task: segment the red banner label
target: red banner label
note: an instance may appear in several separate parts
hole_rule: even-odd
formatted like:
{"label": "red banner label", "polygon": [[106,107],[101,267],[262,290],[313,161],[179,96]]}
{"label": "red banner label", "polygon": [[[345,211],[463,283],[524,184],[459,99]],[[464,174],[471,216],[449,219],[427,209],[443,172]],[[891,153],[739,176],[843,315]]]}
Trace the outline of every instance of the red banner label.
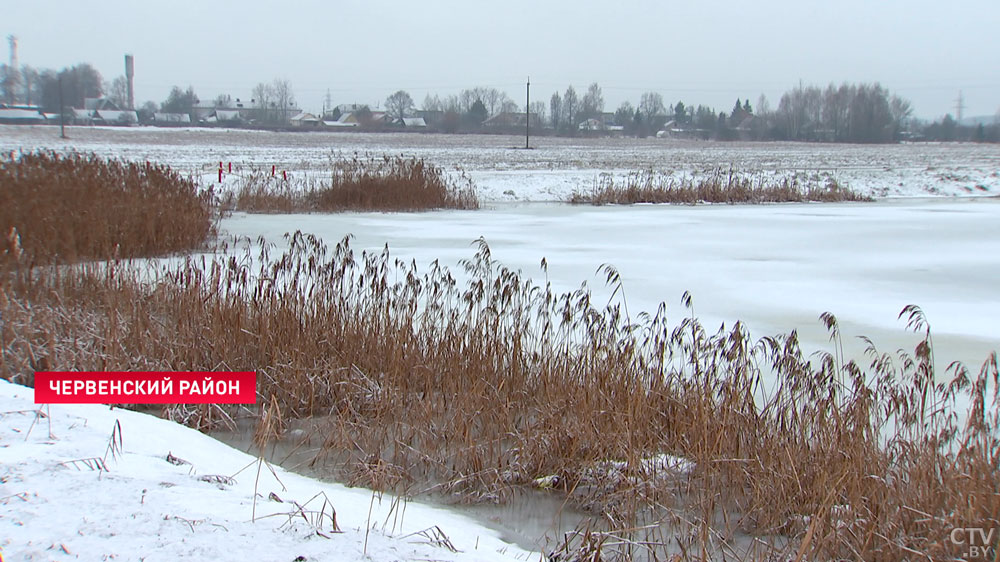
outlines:
{"label": "red banner label", "polygon": [[251,404],[256,403],[256,372],[55,372],[35,372],[35,404],[71,403],[130,404],[154,404],[175,403],[179,404],[210,403]]}

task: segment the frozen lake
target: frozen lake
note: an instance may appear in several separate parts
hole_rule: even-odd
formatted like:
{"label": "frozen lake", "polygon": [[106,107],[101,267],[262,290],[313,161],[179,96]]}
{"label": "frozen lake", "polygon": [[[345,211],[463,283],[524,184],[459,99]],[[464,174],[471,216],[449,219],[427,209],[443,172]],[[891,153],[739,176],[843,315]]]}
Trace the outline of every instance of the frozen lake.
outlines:
{"label": "frozen lake", "polygon": [[[290,133],[217,129],[69,128],[69,140],[58,139],[58,128],[0,126],[0,151],[45,149],[88,152],[133,160],[163,162],[208,184],[215,182],[219,161],[233,162],[234,174],[226,174],[224,188],[232,186],[247,167],[276,167],[295,175],[323,175],[331,159],[354,153],[417,156],[448,170],[463,169],[475,182],[484,209],[468,212],[447,211],[413,214],[351,213],[332,215],[234,215],[221,225],[228,233],[280,243],[284,232],[299,230],[319,235],[331,245],[350,233],[356,237],[354,248],[381,249],[386,243],[397,257],[416,260],[422,268],[435,259],[453,268],[473,254],[472,241],[484,237],[498,260],[540,282],[542,257],[549,262],[548,278],[559,290],[574,290],[585,280],[598,297],[609,294],[596,270],[604,263],[615,265],[623,277],[630,312],[653,311],[662,300],[675,322],[685,313],[679,302],[684,291],[692,292],[697,315],[710,329],[742,319],[757,337],[797,329],[806,347],[822,347],[828,338],[817,317],[827,310],[839,318],[846,336],[871,336],[884,352],[911,346],[915,339],[896,316],[907,303],[924,308],[934,332],[939,368],[958,358],[977,368],[989,352],[1000,347],[1000,213],[1000,146],[971,144],[853,145],[786,143],[728,143],[673,141],[658,139],[595,139],[533,138],[533,150],[517,150],[524,137],[477,135]],[[592,207],[561,204],[574,190],[588,190],[599,176],[648,169],[679,175],[729,168],[813,181],[831,178],[852,189],[888,198],[874,204],[818,204],[675,207]]]}
{"label": "frozen lake", "polygon": [[[215,181],[219,161],[234,162],[223,188],[234,186],[242,168],[276,166],[294,175],[322,175],[330,159],[355,152],[421,157],[448,170],[460,168],[474,180],[484,208],[477,211],[279,215],[234,215],[221,221],[221,236],[263,237],[282,248],[284,234],[298,230],[318,235],[331,246],[350,233],[354,250],[380,251],[387,244],[394,258],[416,262],[423,272],[434,259],[455,270],[476,251],[472,243],[482,236],[490,246],[493,258],[541,284],[548,280],[557,291],[572,291],[586,283],[601,304],[612,295],[598,270],[603,263],[615,266],[621,275],[630,314],[654,310],[664,301],[672,324],[689,314],[679,303],[685,290],[693,294],[695,313],[709,331],[743,320],[755,338],[797,330],[806,352],[828,347],[828,335],[818,317],[828,310],[840,319],[847,357],[863,359],[860,335],[871,337],[882,351],[911,350],[917,339],[897,317],[904,305],[922,306],[932,327],[939,375],[952,360],[961,360],[976,372],[988,354],[1000,347],[1000,182],[1000,146],[970,144],[865,146],[782,143],[711,143],[624,139],[535,139],[536,150],[514,150],[523,138],[471,135],[273,133],[254,131],[72,128],[65,142],[52,127],[0,127],[0,151],[46,149],[83,152],[170,165],[208,185]],[[620,174],[647,169],[680,175],[731,168],[813,181],[835,180],[853,189],[885,198],[870,204],[793,204],[750,206],[572,206],[562,202],[575,190],[587,190],[601,174]],[[476,514],[533,549],[540,534],[555,535],[562,503],[546,507],[532,497],[503,511],[486,509]],[[539,267],[543,257],[548,262],[547,275]]]}
{"label": "frozen lake", "polygon": [[921,305],[930,320],[941,368],[958,358],[977,368],[990,351],[1000,348],[1000,284],[1000,199],[893,200],[872,204],[798,204],[755,206],[668,206],[598,207],[551,204],[493,204],[481,211],[441,211],[415,214],[349,213],[330,215],[235,215],[222,223],[226,234],[255,237],[261,235],[281,246],[283,233],[297,229],[319,235],[331,245],[350,233],[355,236],[353,248],[380,251],[387,243],[393,256],[425,266],[435,259],[457,270],[459,260],[473,256],[471,242],[481,236],[489,243],[494,258],[540,283],[544,280],[539,261],[548,260],[548,278],[559,291],[574,290],[585,280],[602,303],[611,295],[597,269],[608,262],[621,272],[630,312],[653,311],[663,301],[674,321],[686,314],[679,301],[684,291],[691,291],[697,315],[710,329],[742,319],[757,337],[797,329],[805,345],[818,348],[828,340],[818,314],[829,310],[839,318],[846,336],[871,336],[884,352],[915,342],[897,315],[906,304]]}

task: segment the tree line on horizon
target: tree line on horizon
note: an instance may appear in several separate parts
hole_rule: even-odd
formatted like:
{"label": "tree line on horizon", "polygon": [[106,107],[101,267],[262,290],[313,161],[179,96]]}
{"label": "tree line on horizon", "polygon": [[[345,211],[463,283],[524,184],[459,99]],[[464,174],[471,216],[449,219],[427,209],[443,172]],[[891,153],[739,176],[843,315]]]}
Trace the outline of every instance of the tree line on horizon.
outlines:
{"label": "tree line on horizon", "polygon": [[[826,87],[800,85],[785,92],[774,109],[763,94],[753,106],[748,99],[738,98],[730,111],[719,111],[706,105],[678,102],[668,105],[659,92],[644,92],[635,105],[626,100],[613,111],[606,111],[602,88],[595,81],[580,95],[572,84],[546,101],[532,101],[526,113],[536,134],[578,136],[608,134],[643,137],[663,131],[670,136],[718,140],[781,140],[827,142],[884,143],[913,140],[1000,142],[1000,111],[994,123],[969,127],[957,122],[950,114],[932,123],[913,119],[911,103],[878,84],[831,84]],[[123,109],[127,103],[127,82],[123,75],[108,82],[87,62],[57,71],[23,66],[15,73],[6,64],[0,65],[0,103],[37,105],[47,112],[60,111],[60,81],[63,107],[83,107],[84,99],[106,96]],[[405,117],[420,115],[433,116],[433,129],[446,133],[483,132],[486,120],[504,114],[525,114],[525,109],[499,88],[479,86],[446,96],[427,94],[419,110],[407,91],[401,89],[384,99],[385,113],[393,123]],[[249,101],[234,100],[229,94],[220,94],[210,104],[215,108],[256,107],[256,125],[277,127],[286,126],[296,105],[293,88],[287,80],[277,79],[255,85]],[[137,108],[140,122],[149,122],[155,112],[194,114],[195,107],[204,107],[193,87],[173,87],[164,102],[147,101]],[[327,91],[322,119],[336,119],[341,115]]]}

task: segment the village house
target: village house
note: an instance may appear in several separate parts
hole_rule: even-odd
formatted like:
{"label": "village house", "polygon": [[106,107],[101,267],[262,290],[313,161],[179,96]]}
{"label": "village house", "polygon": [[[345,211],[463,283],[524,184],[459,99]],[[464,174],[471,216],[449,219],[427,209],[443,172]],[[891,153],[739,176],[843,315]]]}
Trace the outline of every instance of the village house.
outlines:
{"label": "village house", "polygon": [[102,125],[131,126],[139,123],[138,114],[132,110],[123,110],[107,97],[98,98],[84,98],[84,108],[73,108],[72,113],[73,124],[80,125]]}
{"label": "village house", "polygon": [[17,105],[6,105],[0,104],[0,124],[21,124],[25,125],[44,124],[46,119],[37,106]]}
{"label": "village house", "polygon": [[307,112],[301,112],[290,119],[290,124],[295,127],[301,127],[303,128],[318,127],[322,121],[316,116]]}
{"label": "village house", "polygon": [[427,124],[422,117],[405,117],[398,120],[394,123],[407,129],[427,129]]}
{"label": "village house", "polygon": [[183,113],[162,113],[158,112],[153,114],[153,124],[160,126],[183,125],[189,125],[191,122],[190,115]]}

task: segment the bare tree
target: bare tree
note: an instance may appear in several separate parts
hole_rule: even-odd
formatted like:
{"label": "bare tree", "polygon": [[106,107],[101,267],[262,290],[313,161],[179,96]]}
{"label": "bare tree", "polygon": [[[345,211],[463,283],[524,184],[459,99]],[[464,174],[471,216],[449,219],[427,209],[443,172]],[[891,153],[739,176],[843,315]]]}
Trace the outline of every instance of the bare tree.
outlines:
{"label": "bare tree", "polygon": [[259,83],[252,89],[252,103],[257,109],[257,117],[259,121],[273,125],[286,125],[291,117],[290,113],[297,110],[292,88],[288,80],[282,79],[274,79],[271,84]]}
{"label": "bare tree", "polygon": [[441,100],[438,95],[427,94],[424,99],[422,106],[423,111],[443,111],[444,106]]}
{"label": "bare tree", "polygon": [[551,123],[554,130],[558,131],[561,123],[562,109],[562,100],[559,93],[555,92],[551,97],[549,107],[550,109]]}
{"label": "bare tree", "polygon": [[476,101],[480,101],[479,94],[475,89],[465,89],[458,95],[458,107],[456,108],[458,112],[463,114],[469,112]]}
{"label": "bare tree", "polygon": [[20,74],[17,68],[6,64],[0,65],[0,89],[1,87],[0,96],[5,103],[12,104],[17,103],[18,99],[18,95],[20,88]]}
{"label": "bare tree", "polygon": [[572,85],[567,87],[567,88],[563,96],[563,113],[565,125],[572,132],[576,126],[577,114],[579,110],[579,103],[577,95]]}
{"label": "bare tree", "polygon": [[634,120],[635,110],[631,103],[627,101],[623,101],[615,112],[615,120],[616,124],[624,127],[627,132],[631,133],[634,129]]}
{"label": "bare tree", "polygon": [[849,112],[849,102],[852,94],[846,83],[837,88],[831,83],[824,92],[821,113],[821,118],[826,127],[830,128],[837,140],[843,140],[846,134]]}
{"label": "bare tree", "polygon": [[[545,123],[547,118],[546,113],[546,105],[544,101],[534,101],[530,103],[529,112],[529,119],[532,119],[531,123],[532,127],[537,125],[541,126]],[[530,115],[534,115],[533,120]]]}
{"label": "bare tree", "polygon": [[458,108],[461,113],[467,113],[472,110],[473,104],[477,101],[481,101],[486,109],[488,116],[493,116],[501,112],[505,111],[505,107],[510,107],[509,102],[513,101],[505,92],[501,91],[496,88],[479,86],[471,89],[467,89],[462,91],[459,96],[460,107]]}
{"label": "bare tree", "polygon": [[582,97],[580,113],[582,117],[587,118],[596,117],[603,113],[605,104],[601,88],[597,82],[590,84],[587,93]]}
{"label": "bare tree", "polygon": [[289,112],[294,110],[296,104],[293,91],[289,81],[285,79],[275,79],[272,84],[274,96],[274,101],[280,112],[278,118],[279,124],[287,124],[290,118]]}
{"label": "bare tree", "polygon": [[401,120],[409,114],[414,108],[414,103],[410,94],[403,90],[399,90],[386,98],[385,105],[388,116],[394,120]]}
{"label": "bare tree", "polygon": [[231,96],[228,94],[219,94],[213,102],[214,107],[218,108],[227,109],[234,107],[234,103]]}
{"label": "bare tree", "polygon": [[639,110],[647,122],[651,121],[654,116],[665,114],[666,110],[664,104],[662,96],[656,92],[647,92],[641,95],[639,106]]}
{"label": "bare tree", "polygon": [[462,107],[460,99],[458,95],[450,95],[444,100],[442,100],[442,111],[458,114],[462,114]]}
{"label": "bare tree", "polygon": [[762,93],[758,98],[756,104],[756,115],[760,116],[765,115],[771,113],[771,108],[770,103],[766,95]]}
{"label": "bare tree", "polygon": [[119,75],[111,83],[105,86],[108,98],[117,106],[121,109],[128,109],[128,83],[126,77]]}
{"label": "bare tree", "polygon": [[23,65],[21,69],[21,77],[23,84],[23,99],[25,103],[30,105],[38,103],[41,99],[40,91],[39,87],[40,83],[40,75],[39,71],[28,65]]}
{"label": "bare tree", "polygon": [[912,106],[910,102],[896,95],[892,95],[890,99],[890,109],[893,120],[900,128],[905,128],[907,120],[909,119],[912,114]]}
{"label": "bare tree", "polygon": [[273,94],[270,85],[263,83],[258,83],[253,89],[251,93],[253,106],[257,109],[256,113],[256,117],[258,121],[265,123],[273,122]]}

